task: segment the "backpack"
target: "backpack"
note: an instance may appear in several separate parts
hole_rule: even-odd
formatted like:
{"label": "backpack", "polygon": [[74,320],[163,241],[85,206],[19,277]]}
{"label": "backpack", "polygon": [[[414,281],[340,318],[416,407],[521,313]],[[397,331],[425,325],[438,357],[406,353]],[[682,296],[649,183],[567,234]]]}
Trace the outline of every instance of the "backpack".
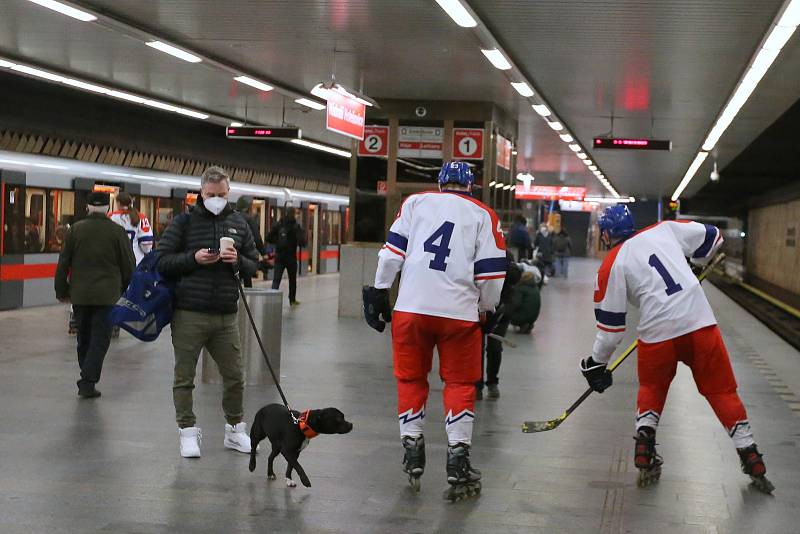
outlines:
{"label": "backpack", "polygon": [[276,248],[280,250],[285,250],[289,248],[290,230],[286,225],[281,225],[278,232],[276,243]]}
{"label": "backpack", "polygon": [[112,325],[118,326],[142,341],[154,341],[159,335],[164,326],[170,323],[173,313],[173,298],[175,290],[175,284],[161,275],[157,270],[157,266],[160,255],[157,251],[151,251],[142,259],[134,273],[128,288],[113,307],[110,314],[110,320]]}

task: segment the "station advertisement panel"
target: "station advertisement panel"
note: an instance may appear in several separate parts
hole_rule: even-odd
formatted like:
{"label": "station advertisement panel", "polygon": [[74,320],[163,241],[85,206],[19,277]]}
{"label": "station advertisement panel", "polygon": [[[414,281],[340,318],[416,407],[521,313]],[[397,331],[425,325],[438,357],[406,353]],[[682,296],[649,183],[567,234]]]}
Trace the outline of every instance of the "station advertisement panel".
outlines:
{"label": "station advertisement panel", "polygon": [[372,125],[365,127],[364,138],[359,144],[357,153],[359,157],[384,157],[388,156],[388,142],[389,130],[388,126],[378,126]]}
{"label": "station advertisement panel", "polygon": [[443,153],[443,147],[444,129],[440,127],[410,126],[404,126],[400,125],[398,133],[398,157],[415,158],[442,159]]}
{"label": "station advertisement panel", "polygon": [[502,168],[507,170],[511,170],[511,160],[512,144],[509,140],[498,134],[497,137],[497,165]]}
{"label": "station advertisement panel", "polygon": [[515,191],[515,198],[521,200],[562,200],[583,201],[586,195],[586,188],[580,187],[568,187],[532,185],[526,188],[523,184],[517,184]]}
{"label": "station advertisement panel", "polygon": [[453,133],[453,149],[452,151],[454,159],[463,160],[482,160],[484,149],[484,130],[479,128],[454,128]]}
{"label": "station advertisement panel", "polygon": [[334,91],[328,91],[326,125],[327,129],[359,140],[363,140],[365,132],[365,125],[366,105],[353,99],[349,98]]}

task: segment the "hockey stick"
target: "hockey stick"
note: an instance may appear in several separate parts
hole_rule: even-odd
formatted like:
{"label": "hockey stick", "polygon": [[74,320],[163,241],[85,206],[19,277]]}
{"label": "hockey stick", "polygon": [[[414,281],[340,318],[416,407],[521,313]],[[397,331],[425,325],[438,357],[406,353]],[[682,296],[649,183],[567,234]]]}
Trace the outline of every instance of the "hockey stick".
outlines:
{"label": "hockey stick", "polygon": [[[547,431],[555,429],[591,395],[594,390],[590,387],[564,412],[557,418],[546,421],[527,421],[522,424],[522,433],[535,433]],[[698,276],[698,279],[701,283],[725,257],[725,253],[719,253],[715,257],[703,270]],[[612,372],[638,347],[638,338],[607,368]]]}
{"label": "hockey stick", "polygon": [[502,343],[507,345],[512,348],[517,348],[518,345],[515,343],[506,338],[499,335],[498,334],[490,333],[491,334],[487,334],[487,337],[494,339]]}

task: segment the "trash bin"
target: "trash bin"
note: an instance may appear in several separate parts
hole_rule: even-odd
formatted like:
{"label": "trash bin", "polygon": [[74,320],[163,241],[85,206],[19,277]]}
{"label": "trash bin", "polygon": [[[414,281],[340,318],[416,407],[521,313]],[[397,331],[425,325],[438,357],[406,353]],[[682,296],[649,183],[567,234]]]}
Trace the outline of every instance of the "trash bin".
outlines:
{"label": "trash bin", "polygon": [[[245,295],[274,371],[280,381],[282,313],[283,293],[279,290],[256,288],[244,288]],[[244,305],[240,303],[238,313],[238,324],[240,335],[245,385],[262,385],[274,383],[268,369],[249,321]],[[204,383],[221,384],[222,380],[215,363],[204,347],[202,355],[202,363],[201,378]]]}

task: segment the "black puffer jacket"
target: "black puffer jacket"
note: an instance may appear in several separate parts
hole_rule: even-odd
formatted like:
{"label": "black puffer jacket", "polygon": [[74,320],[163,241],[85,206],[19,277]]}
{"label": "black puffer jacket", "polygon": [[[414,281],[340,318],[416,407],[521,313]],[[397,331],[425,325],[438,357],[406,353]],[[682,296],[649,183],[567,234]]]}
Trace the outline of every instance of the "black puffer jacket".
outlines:
{"label": "black puffer jacket", "polygon": [[251,230],[243,216],[228,206],[216,217],[203,206],[202,198],[198,197],[197,205],[189,214],[177,217],[161,237],[157,250],[162,254],[157,267],[163,275],[179,279],[175,304],[178,309],[200,312],[229,314],[237,312],[238,290],[231,265],[220,261],[210,265],[198,265],[193,255],[202,248],[219,249],[219,239],[225,236],[233,238],[239,255],[239,266],[242,277],[253,277],[256,273],[258,255]]}

